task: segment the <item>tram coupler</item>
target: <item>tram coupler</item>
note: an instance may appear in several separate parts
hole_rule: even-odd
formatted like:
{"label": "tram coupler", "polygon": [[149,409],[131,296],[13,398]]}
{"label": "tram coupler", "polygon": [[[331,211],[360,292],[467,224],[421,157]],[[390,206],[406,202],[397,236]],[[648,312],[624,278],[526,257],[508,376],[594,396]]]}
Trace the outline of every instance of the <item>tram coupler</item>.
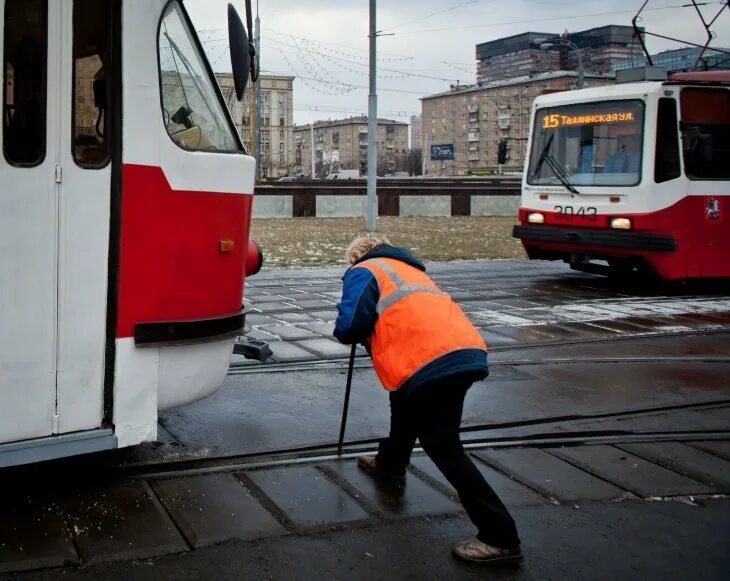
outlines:
{"label": "tram coupler", "polygon": [[242,355],[247,359],[253,359],[264,362],[271,357],[273,353],[267,342],[256,340],[250,337],[242,336],[235,342],[233,352],[236,354]]}

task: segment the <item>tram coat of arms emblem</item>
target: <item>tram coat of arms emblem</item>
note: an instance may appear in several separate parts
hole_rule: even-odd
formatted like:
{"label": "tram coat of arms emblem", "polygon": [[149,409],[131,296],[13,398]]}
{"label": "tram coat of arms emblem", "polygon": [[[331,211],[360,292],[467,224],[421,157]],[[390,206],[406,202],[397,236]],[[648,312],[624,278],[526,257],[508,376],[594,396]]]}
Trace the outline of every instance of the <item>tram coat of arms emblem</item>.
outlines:
{"label": "tram coat of arms emblem", "polygon": [[710,220],[720,220],[720,207],[719,202],[716,198],[712,197],[708,200],[705,212],[706,218]]}

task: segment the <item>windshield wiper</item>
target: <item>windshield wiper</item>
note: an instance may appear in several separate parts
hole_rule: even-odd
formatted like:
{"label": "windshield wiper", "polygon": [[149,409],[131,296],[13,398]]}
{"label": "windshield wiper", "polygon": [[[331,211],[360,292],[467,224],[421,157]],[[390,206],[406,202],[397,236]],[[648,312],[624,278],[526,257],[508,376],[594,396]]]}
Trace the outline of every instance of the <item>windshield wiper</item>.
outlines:
{"label": "windshield wiper", "polygon": [[545,160],[550,168],[565,188],[572,193],[579,194],[576,188],[572,185],[559,162],[550,154],[546,152],[545,156]]}
{"label": "windshield wiper", "polygon": [[560,164],[549,152],[551,146],[555,135],[553,132],[547,140],[533,172],[533,178],[536,178],[540,172],[544,163],[547,162],[548,166],[564,187],[573,194],[580,194],[568,179],[563,168]]}

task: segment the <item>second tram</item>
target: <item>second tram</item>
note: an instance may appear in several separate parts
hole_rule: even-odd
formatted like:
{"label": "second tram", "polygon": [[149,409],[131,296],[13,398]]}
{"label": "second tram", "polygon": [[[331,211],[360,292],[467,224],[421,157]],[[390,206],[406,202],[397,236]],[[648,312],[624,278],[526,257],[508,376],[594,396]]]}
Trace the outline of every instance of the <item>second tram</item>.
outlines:
{"label": "second tram", "polygon": [[695,278],[730,277],[730,74],[726,71],[676,73],[663,80],[626,83],[539,96],[534,103],[518,226],[513,229],[531,259],[563,260],[577,270],[622,275],[646,271],[668,280]]}

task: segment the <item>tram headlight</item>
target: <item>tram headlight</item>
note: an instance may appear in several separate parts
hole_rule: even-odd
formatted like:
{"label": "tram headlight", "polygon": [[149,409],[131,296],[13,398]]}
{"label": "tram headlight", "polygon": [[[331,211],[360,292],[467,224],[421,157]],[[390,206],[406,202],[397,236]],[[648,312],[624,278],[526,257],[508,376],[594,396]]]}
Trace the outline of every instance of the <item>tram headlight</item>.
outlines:
{"label": "tram headlight", "polygon": [[527,221],[530,223],[540,224],[544,223],[545,219],[543,214],[538,212],[531,212],[533,213],[528,213],[527,217]]}
{"label": "tram headlight", "polygon": [[618,229],[629,230],[632,228],[632,222],[630,218],[617,217],[610,220],[610,227],[614,229]]}

